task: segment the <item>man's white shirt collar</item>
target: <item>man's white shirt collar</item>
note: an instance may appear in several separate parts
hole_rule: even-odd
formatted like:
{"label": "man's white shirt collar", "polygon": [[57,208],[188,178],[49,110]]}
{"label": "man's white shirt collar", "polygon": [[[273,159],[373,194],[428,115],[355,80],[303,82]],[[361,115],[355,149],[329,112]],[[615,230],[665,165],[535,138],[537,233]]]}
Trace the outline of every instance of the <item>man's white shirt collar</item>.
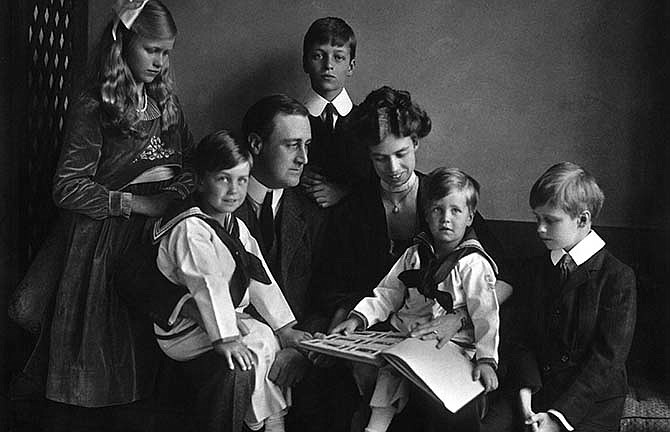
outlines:
{"label": "man's white shirt collar", "polygon": [[605,245],[605,242],[593,229],[589,234],[576,245],[568,252],[563,249],[552,250],[550,254],[552,262],[556,266],[564,254],[569,254],[577,266],[581,265],[602,249]]}
{"label": "man's white shirt collar", "polygon": [[[252,201],[257,207],[255,210],[260,211],[260,207],[264,200],[266,194],[270,189],[258,181],[254,176],[250,176],[248,185],[247,194]],[[276,214],[284,189],[272,189],[273,193],[272,207],[274,216]]]}
{"label": "man's white shirt collar", "polygon": [[[329,101],[317,93],[311,88],[305,100],[305,105],[311,115],[315,117],[321,117],[325,108]],[[350,98],[345,88],[343,88],[341,92],[333,99],[332,103],[335,108],[337,116],[347,116],[353,107],[353,103]]]}

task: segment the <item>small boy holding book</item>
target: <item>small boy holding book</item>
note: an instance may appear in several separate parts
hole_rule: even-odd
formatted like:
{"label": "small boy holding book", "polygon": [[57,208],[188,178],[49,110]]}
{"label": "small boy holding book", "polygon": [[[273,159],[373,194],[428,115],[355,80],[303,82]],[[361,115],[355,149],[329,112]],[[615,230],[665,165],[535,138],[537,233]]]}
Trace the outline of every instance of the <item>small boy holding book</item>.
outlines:
{"label": "small boy holding book", "polygon": [[603,431],[618,430],[627,391],[626,359],[629,352],[635,327],[636,307],[635,277],[633,271],[607,251],[604,240],[590,226],[602,207],[604,196],[594,177],[578,165],[563,161],[551,167],[536,181],[531,190],[529,202],[537,221],[537,235],[547,248],[547,253],[530,261],[519,282],[522,317],[521,334],[511,365],[516,368],[515,388],[519,391],[521,410],[526,425],[534,431]]}
{"label": "small boy holding book", "polygon": [[[364,329],[387,320],[394,330],[409,334],[419,324],[463,308],[469,318],[449,342],[459,348],[463,355],[474,361],[473,380],[480,380],[488,393],[498,387],[496,372],[498,358],[499,328],[498,303],[494,289],[497,267],[482,247],[471,227],[479,195],[479,185],[474,179],[459,169],[437,168],[427,177],[421,199],[430,233],[419,233],[416,244],[407,249],[390,271],[373,291],[373,296],[362,299],[346,320],[333,329],[333,333],[347,334],[359,329]],[[384,432],[395,414],[403,409],[407,401],[410,387],[408,382],[390,367],[386,366],[379,369],[370,404],[372,413],[365,432]],[[479,430],[479,417],[472,403],[466,421],[459,417],[456,430]]]}

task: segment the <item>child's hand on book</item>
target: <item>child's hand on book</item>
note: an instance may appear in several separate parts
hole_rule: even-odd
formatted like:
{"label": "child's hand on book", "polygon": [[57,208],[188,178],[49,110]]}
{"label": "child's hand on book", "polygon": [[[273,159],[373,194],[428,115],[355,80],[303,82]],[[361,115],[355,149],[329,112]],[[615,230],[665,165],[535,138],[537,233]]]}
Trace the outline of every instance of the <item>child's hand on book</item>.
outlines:
{"label": "child's hand on book", "polygon": [[485,393],[488,393],[497,389],[498,387],[498,381],[496,373],[492,366],[486,362],[479,362],[473,370],[473,381],[480,380],[482,384],[485,388]]}
{"label": "child's hand on book", "polygon": [[248,347],[238,340],[234,340],[225,343],[222,339],[213,342],[214,351],[225,358],[231,371],[235,369],[235,362],[243,370],[251,370],[253,367],[253,359],[252,354]]}
{"label": "child's hand on book", "polygon": [[341,334],[348,335],[352,333],[358,329],[363,327],[364,323],[360,318],[354,315],[336,326],[331,330],[331,334],[335,334],[337,333]]}

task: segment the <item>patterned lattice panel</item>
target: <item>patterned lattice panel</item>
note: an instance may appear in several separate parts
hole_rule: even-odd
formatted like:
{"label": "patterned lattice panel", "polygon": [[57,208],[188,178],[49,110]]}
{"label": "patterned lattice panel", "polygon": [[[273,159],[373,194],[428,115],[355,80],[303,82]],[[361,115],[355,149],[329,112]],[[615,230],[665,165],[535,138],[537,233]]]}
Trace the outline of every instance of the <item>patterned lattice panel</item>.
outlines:
{"label": "patterned lattice panel", "polygon": [[29,179],[22,192],[24,209],[23,218],[27,226],[26,237],[28,259],[32,258],[45,236],[56,213],[51,197],[52,178],[60,149],[73,74],[72,69],[74,37],[78,34],[73,30],[73,0],[42,0],[32,2],[26,12],[30,12],[25,29],[29,52],[27,75],[27,132],[23,157],[25,179]]}

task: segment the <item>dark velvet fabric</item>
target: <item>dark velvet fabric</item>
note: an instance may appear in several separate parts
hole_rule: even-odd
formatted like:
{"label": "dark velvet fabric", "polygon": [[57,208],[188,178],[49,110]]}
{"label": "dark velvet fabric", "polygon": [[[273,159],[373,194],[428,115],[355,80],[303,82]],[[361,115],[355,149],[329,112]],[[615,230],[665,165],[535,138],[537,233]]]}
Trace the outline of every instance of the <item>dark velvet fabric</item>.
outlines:
{"label": "dark velvet fabric", "polygon": [[[91,94],[84,94],[74,101],[70,109],[61,157],[54,180],[54,199],[64,212],[67,228],[67,240],[62,249],[64,264],[56,292],[51,320],[43,324],[39,346],[26,368],[25,372],[45,376],[40,367],[48,363],[46,374],[46,396],[53,401],[88,407],[98,407],[128,403],[148,396],[153,388],[157,351],[150,320],[138,314],[123,301],[116,288],[119,258],[127,253],[146,233],[147,217],[136,214],[129,214],[116,206],[123,201],[122,193],[150,195],[170,190],[180,193],[192,190],[192,175],[180,169],[187,160],[192,141],[182,115],[178,124],[167,131],[162,131],[160,118],[142,122],[139,127],[147,133],[146,138],[127,137],[101,126],[101,109],[97,100]],[[146,169],[161,165],[174,166],[178,175],[169,181],[127,185]]]}

